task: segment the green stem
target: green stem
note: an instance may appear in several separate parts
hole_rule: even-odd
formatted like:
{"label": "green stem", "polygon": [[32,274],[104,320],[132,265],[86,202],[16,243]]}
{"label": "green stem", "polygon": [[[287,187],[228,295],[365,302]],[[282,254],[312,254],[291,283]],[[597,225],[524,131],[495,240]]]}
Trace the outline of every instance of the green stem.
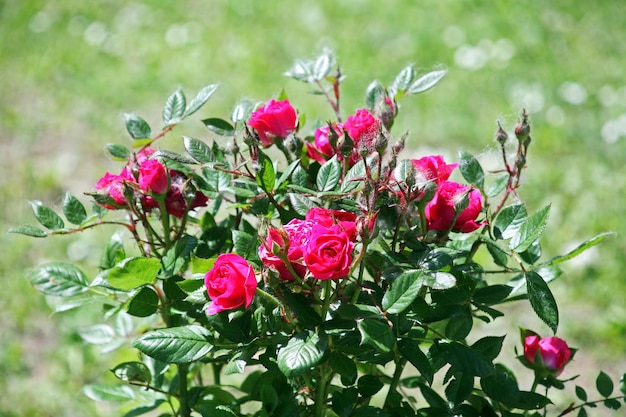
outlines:
{"label": "green stem", "polygon": [[384,404],[384,408],[388,408],[391,404],[390,405],[391,398],[393,394],[397,390],[399,382],[405,366],[407,362],[407,358],[399,358],[396,362],[396,366],[394,374],[391,382],[389,388]]}
{"label": "green stem", "polygon": [[179,413],[181,417],[190,417],[191,413],[188,402],[188,389],[187,382],[188,368],[189,364],[178,364],[179,388],[179,403]]}
{"label": "green stem", "polygon": [[315,394],[314,417],[325,417],[326,415],[327,386],[330,379],[326,374],[326,370],[324,366],[319,372],[319,380],[317,381],[317,385]]}

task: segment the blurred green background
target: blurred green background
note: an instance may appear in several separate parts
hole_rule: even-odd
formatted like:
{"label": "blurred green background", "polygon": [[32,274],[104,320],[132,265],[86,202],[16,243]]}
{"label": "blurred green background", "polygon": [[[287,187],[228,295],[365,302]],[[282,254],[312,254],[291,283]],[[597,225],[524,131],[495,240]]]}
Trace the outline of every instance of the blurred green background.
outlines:
{"label": "blurred green background", "polygon": [[[524,106],[531,114],[533,140],[521,195],[532,212],[552,202],[551,220],[543,239],[545,257],[556,255],[603,231],[614,230],[618,235],[565,265],[566,274],[551,287],[560,301],[561,324],[559,334],[580,350],[567,374],[585,373],[579,384],[592,385],[599,366],[615,377],[626,371],[626,310],[624,192],[626,152],[626,3],[620,0],[596,2],[538,1],[375,1],[371,0],[271,1],[245,0],[183,1],[61,0],[2,0],[0,4],[0,229],[35,221],[27,201],[36,199],[57,207],[66,191],[82,196],[106,170],[119,170],[119,166],[106,159],[103,148],[107,142],[128,144],[122,114],[133,110],[157,127],[165,98],[180,85],[190,97],[207,83],[222,82],[218,91],[189,126],[200,137],[210,137],[198,120],[205,117],[225,117],[238,99],[266,100],[284,89],[296,107],[313,119],[333,117],[320,97],[308,96],[306,86],[280,76],[298,58],[310,58],[327,46],[335,51],[346,79],[343,88],[343,114],[364,106],[364,89],[375,78],[388,85],[403,66],[413,62],[421,73],[442,65],[450,72],[433,91],[404,100],[393,132],[411,131],[405,157],[417,157],[434,151],[454,160],[459,147],[477,155],[486,166],[494,166],[496,119],[510,130]],[[94,324],[99,312],[51,314],[54,301],[45,299],[24,279],[24,270],[49,259],[78,262],[84,270],[95,273],[99,257],[99,234],[40,240],[3,233],[0,242],[0,416],[54,416],[117,415],[116,406],[92,402],[79,391],[84,383],[106,381],[115,357],[83,344],[76,330]],[[525,306],[506,318],[510,345],[517,343],[516,326],[531,327],[545,335],[549,332]],[[175,132],[161,146],[179,146],[180,139]],[[504,354],[514,355],[511,346]]]}

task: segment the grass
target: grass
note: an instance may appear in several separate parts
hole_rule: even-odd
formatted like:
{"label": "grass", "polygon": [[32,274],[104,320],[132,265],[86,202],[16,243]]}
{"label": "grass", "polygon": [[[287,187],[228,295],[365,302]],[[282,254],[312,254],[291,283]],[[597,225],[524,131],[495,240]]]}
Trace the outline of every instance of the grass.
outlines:
{"label": "grass", "polygon": [[[402,102],[401,114],[394,129],[397,134],[410,128],[409,146],[417,157],[425,152],[441,152],[453,158],[458,147],[474,153],[486,164],[493,160],[495,121],[511,129],[523,106],[531,112],[533,142],[521,194],[532,212],[552,202],[551,220],[543,241],[546,258],[606,230],[614,230],[618,235],[565,266],[567,274],[552,286],[561,302],[561,335],[579,348],[577,369],[583,370],[590,364],[620,374],[614,363],[624,363],[626,320],[626,284],[621,276],[626,267],[623,166],[626,161],[626,85],[622,76],[626,61],[624,16],[626,5],[617,0],[577,7],[566,2],[501,1],[485,2],[407,0],[338,2],[329,0],[293,2],[238,0],[174,2],[109,0],[104,2],[10,0],[0,3],[0,74],[0,170],[0,227],[6,231],[12,225],[34,222],[27,201],[38,199],[57,206],[66,190],[81,196],[105,170],[118,168],[102,156],[105,143],[126,143],[121,113],[133,110],[157,126],[165,97],[180,85],[190,95],[208,83],[221,82],[220,88],[199,117],[226,117],[231,106],[242,97],[263,101],[284,89],[297,107],[312,119],[332,117],[319,98],[307,95],[306,87],[280,76],[296,58],[309,57],[325,47],[333,48],[346,76],[343,92],[344,114],[363,106],[364,89],[374,77],[389,84],[399,70],[412,61],[423,72],[440,65],[450,69],[444,81],[431,92]],[[101,381],[101,374],[114,360],[82,344],[75,330],[94,322],[72,313],[52,317],[50,303],[29,287],[23,270],[49,259],[76,259],[93,272],[98,260],[96,237],[38,240],[4,234],[0,241],[2,286],[0,297],[0,390],[0,416],[115,415],[115,409],[93,403],[78,392],[84,382]],[[519,315],[514,326],[539,326],[532,318]],[[175,146],[179,138],[171,134],[166,145]],[[198,136],[208,137],[198,122]]]}

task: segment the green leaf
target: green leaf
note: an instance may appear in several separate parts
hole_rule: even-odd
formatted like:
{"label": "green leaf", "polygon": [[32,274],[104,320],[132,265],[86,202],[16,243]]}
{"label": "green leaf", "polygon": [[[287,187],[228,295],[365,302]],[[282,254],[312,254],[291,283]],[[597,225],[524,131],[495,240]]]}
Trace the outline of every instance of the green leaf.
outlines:
{"label": "green leaf", "polygon": [[78,333],[83,340],[88,343],[96,345],[102,345],[110,343],[117,337],[114,330],[112,326],[105,324],[98,324],[85,328],[79,329]]}
{"label": "green leaf", "polygon": [[445,272],[430,272],[423,275],[422,285],[423,285],[436,290],[443,290],[451,288],[456,285],[456,278],[452,274]]}
{"label": "green leaf", "polygon": [[204,164],[214,162],[216,159],[210,147],[200,140],[192,137],[187,136],[183,136],[183,141],[185,149],[193,159],[200,163]]}
{"label": "green leaf", "polygon": [[25,235],[31,237],[40,238],[44,238],[48,236],[46,232],[38,227],[27,225],[22,225],[24,226],[13,227],[8,230],[8,233],[20,234]]}
{"label": "green leaf", "polygon": [[89,284],[84,273],[74,265],[58,262],[53,262],[42,265],[27,272],[27,276],[32,285],[39,291],[47,295],[63,297],[68,297],[78,295],[86,292],[89,288]]}
{"label": "green leaf", "polygon": [[126,147],[122,145],[110,143],[106,145],[106,150],[113,160],[120,161],[127,161],[130,156],[130,150]]}
{"label": "green leaf", "polygon": [[100,266],[101,270],[106,270],[114,267],[118,263],[122,261],[126,256],[125,250],[124,249],[122,237],[120,233],[116,233],[111,236],[105,247],[100,261]]}
{"label": "green leaf", "polygon": [[354,165],[353,165],[344,177],[341,184],[340,191],[342,193],[348,193],[355,190],[360,187],[364,180],[366,175],[365,170],[365,162],[361,159]]}
{"label": "green leaf", "polygon": [[131,345],[147,355],[162,362],[180,364],[194,362],[199,360],[212,350],[213,345],[210,332],[203,327],[195,325],[167,328],[150,331],[142,335]]}
{"label": "green leaf", "polygon": [[620,391],[622,394],[626,394],[626,373],[622,375],[620,379],[620,383],[619,387]]}
{"label": "green leaf", "polygon": [[295,193],[290,193],[288,194],[291,204],[292,208],[301,216],[305,216],[310,209],[318,206],[309,198]]}
{"label": "green leaf", "polygon": [[386,353],[392,350],[395,342],[395,338],[392,330],[387,323],[376,319],[364,319],[358,323],[357,327],[361,335],[361,345],[369,345],[381,352]]}
{"label": "green leaf", "polygon": [[265,154],[259,151],[258,168],[256,175],[256,180],[258,185],[265,191],[269,193],[273,191],[274,189],[276,178],[276,174],[272,160]]}
{"label": "green leaf", "polygon": [[601,370],[596,379],[596,387],[598,391],[602,396],[606,398],[610,396],[614,389],[614,385],[610,377],[604,372]]}
{"label": "green leaf", "polygon": [[481,387],[487,396],[498,402],[500,402],[509,407],[513,407],[520,401],[520,393],[518,385],[514,377],[507,372],[501,371],[497,371],[490,375],[480,379]]}
{"label": "green leaf", "polygon": [[484,188],[484,172],[480,164],[476,158],[471,154],[465,151],[460,151],[459,154],[460,161],[459,165],[459,169],[465,180],[476,187],[481,190]]}
{"label": "green leaf", "polygon": [[357,376],[357,367],[354,361],[346,355],[336,352],[332,352],[329,358],[329,364],[332,370],[340,376],[342,384],[346,386],[353,385],[356,380]]}
{"label": "green leaf", "polygon": [[445,330],[445,334],[448,339],[452,340],[461,341],[465,339],[469,334],[472,328],[473,324],[473,320],[471,315],[469,311],[467,311],[467,314],[461,314],[452,316],[446,325]]}
{"label": "green leaf", "polygon": [[515,205],[508,206],[502,209],[498,214],[494,222],[493,230],[496,238],[501,239],[508,239],[517,234],[520,227],[528,217],[527,212],[523,204],[513,204]]}
{"label": "green leaf", "polygon": [[518,231],[511,239],[509,243],[510,249],[519,252],[524,252],[541,236],[546,226],[550,210],[550,205],[548,205],[526,218],[524,222],[521,225]]}
{"label": "green leaf", "polygon": [[233,230],[232,234],[233,248],[234,252],[249,260],[257,251],[257,245],[258,241],[257,236],[255,236],[240,230]]}
{"label": "green leaf", "polygon": [[511,293],[513,289],[511,286],[501,284],[497,284],[477,289],[474,293],[473,298],[475,302],[484,304],[489,305],[496,304],[504,300]]}
{"label": "green leaf", "polygon": [[533,271],[529,271],[524,274],[526,281],[528,296],[531,306],[540,319],[545,323],[556,333],[558,326],[559,317],[558,316],[558,308],[555,300],[547,284],[539,274]]}
{"label": "green leaf", "polygon": [[401,354],[420,372],[421,376],[425,378],[428,383],[432,385],[434,374],[434,370],[427,356],[421,350],[417,341],[409,339],[401,339],[398,343],[398,347]]}
{"label": "green leaf", "polygon": [[236,103],[230,114],[230,118],[233,123],[238,123],[242,121],[248,120],[254,108],[254,104],[248,99],[244,99]]}
{"label": "green leaf", "polygon": [[275,187],[277,189],[284,183],[288,180],[288,179],[300,165],[301,161],[299,159],[297,160],[292,162],[287,168],[280,176],[276,182]]}
{"label": "green leaf", "polygon": [[154,157],[162,158],[166,159],[183,164],[192,165],[196,164],[196,161],[193,159],[175,152],[164,149],[160,149],[154,153]]}
{"label": "green leaf", "polygon": [[312,74],[315,80],[319,81],[325,78],[329,73],[331,68],[334,63],[334,56],[330,50],[326,49],[315,61],[312,67]]}
{"label": "green leaf", "polygon": [[147,258],[138,257],[126,259],[117,266],[109,270],[106,275],[109,285],[115,288],[123,290],[130,290],[140,286],[153,283],[161,267],[161,263],[158,259],[152,258]]}
{"label": "green leaf", "polygon": [[384,86],[377,80],[372,81],[366,90],[366,106],[370,111],[374,111],[375,108],[379,102],[380,102],[381,98],[385,96],[385,91]]}
{"label": "green leaf", "polygon": [[493,365],[474,350],[469,347],[457,342],[455,342],[444,345],[444,354],[447,362],[455,369],[461,372],[480,377],[484,377],[493,373],[494,371]]}
{"label": "green leaf", "polygon": [[209,99],[218,88],[219,84],[211,84],[202,88],[188,104],[184,112],[184,116],[189,116],[193,114],[199,110]]}
{"label": "green leaf", "polygon": [[577,398],[584,402],[586,402],[588,397],[586,392],[584,388],[580,386],[577,385],[575,388],[575,391]]}
{"label": "green leaf", "polygon": [[401,313],[411,305],[417,296],[423,282],[422,277],[423,274],[421,270],[410,270],[404,272],[392,281],[389,288],[385,293],[382,300],[382,306],[383,310],[390,314],[397,314]]}
{"label": "green leaf", "polygon": [[509,178],[509,174],[504,174],[497,177],[490,186],[486,189],[486,196],[489,198],[494,198],[500,194],[506,187]]}
{"label": "green leaf", "polygon": [[44,205],[38,201],[30,201],[35,216],[39,223],[45,227],[50,230],[58,230],[64,228],[64,222],[60,216],[54,211],[50,208]]}
{"label": "green leaf", "polygon": [[153,289],[147,286],[145,286],[138,291],[130,300],[127,310],[128,314],[138,317],[148,317],[157,312],[159,304],[159,297]]}
{"label": "green leaf", "polygon": [[277,356],[277,363],[279,368],[284,375],[289,378],[297,376],[307,371],[317,365],[322,359],[328,345],[328,340],[326,335],[322,333],[321,335],[316,332],[308,331],[300,333],[289,339],[287,344],[279,349]]}
{"label": "green leaf", "polygon": [[138,116],[132,113],[124,113],[126,128],[131,137],[136,140],[147,139],[151,138],[151,128],[145,120]]}
{"label": "green leaf", "polygon": [[574,249],[564,255],[555,257],[548,261],[545,265],[556,265],[571,259],[577,256],[587,250],[603,241],[606,237],[616,235],[612,232],[604,232],[584,242],[579,245]]}
{"label": "green leaf", "polygon": [[360,377],[358,381],[357,386],[359,393],[364,397],[370,397],[374,395],[381,390],[384,385],[380,378],[374,375],[367,374]]}
{"label": "green leaf", "polygon": [[184,269],[190,261],[192,253],[198,243],[198,239],[189,235],[183,235],[165,254],[162,259],[163,269],[163,275],[168,277],[176,275]]}
{"label": "green leaf", "polygon": [[410,94],[416,94],[424,92],[433,87],[447,74],[447,70],[438,70],[432,71],[422,76],[413,83],[409,88],[407,92]]}
{"label": "green leaf", "polygon": [[317,175],[316,180],[317,189],[320,191],[329,191],[333,190],[338,183],[341,177],[341,165],[338,160],[335,154],[331,159],[324,163],[320,168]]}
{"label": "green leaf", "polygon": [[295,314],[299,322],[299,323],[314,326],[318,326],[322,324],[322,319],[316,310],[311,305],[309,301],[304,295],[292,292],[286,289],[282,292],[285,300],[294,314]]}
{"label": "green leaf", "polygon": [[235,131],[233,126],[227,121],[220,118],[207,118],[202,121],[207,128],[214,133],[221,136],[233,136]]}
{"label": "green leaf", "polygon": [[402,69],[396,77],[393,82],[391,86],[391,90],[396,92],[394,95],[398,93],[398,92],[403,93],[410,88],[411,84],[412,84],[416,74],[415,73],[414,65],[411,64]]}
{"label": "green leaf", "polygon": [[66,193],[64,198],[63,205],[64,214],[68,221],[73,224],[78,225],[83,223],[87,217],[87,213],[85,208],[83,204],[75,197],[68,193]]}
{"label": "green leaf", "polygon": [[506,267],[508,263],[509,255],[506,251],[497,244],[489,240],[486,241],[487,249],[491,256],[495,264],[501,266]]}
{"label": "green leaf", "polygon": [[117,385],[95,384],[90,384],[83,387],[83,391],[87,397],[95,401],[122,402],[133,400],[135,397],[135,393],[131,387],[127,385]]}
{"label": "green leaf", "polygon": [[140,362],[125,362],[118,365],[113,369],[111,370],[116,377],[121,380],[127,382],[140,383],[148,385],[151,381],[151,374],[150,370],[144,363]]}
{"label": "green leaf", "polygon": [[186,98],[182,90],[180,88],[170,95],[166,101],[162,114],[162,119],[165,126],[176,124],[180,122],[185,113],[186,105]]}
{"label": "green leaf", "polygon": [[502,349],[505,336],[486,336],[476,341],[471,347],[474,351],[487,360],[494,361],[500,353]]}

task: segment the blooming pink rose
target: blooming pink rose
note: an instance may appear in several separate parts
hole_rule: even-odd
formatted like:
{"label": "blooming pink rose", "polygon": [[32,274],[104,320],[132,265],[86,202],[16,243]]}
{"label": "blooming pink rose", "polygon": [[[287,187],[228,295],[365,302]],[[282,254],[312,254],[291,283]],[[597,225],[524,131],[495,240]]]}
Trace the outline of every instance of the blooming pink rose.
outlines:
{"label": "blooming pink rose", "polygon": [[427,203],[425,207],[425,214],[427,221],[428,230],[434,230],[445,231],[450,229],[451,224],[455,217],[455,204],[463,195],[469,191],[469,204],[458,216],[452,228],[453,231],[468,233],[478,229],[482,224],[475,221],[482,209],[482,196],[479,190],[454,182],[445,180],[439,183],[435,195],[432,200]]}
{"label": "blooming pink rose", "polygon": [[342,230],[347,233],[351,240],[354,240],[356,236],[356,223],[357,217],[354,213],[342,210],[334,210],[323,208],[314,207],[307,212],[305,219],[315,224],[330,227],[336,224],[338,224]]}
{"label": "blooming pink rose", "polygon": [[162,194],[167,192],[169,186],[168,183],[168,177],[166,169],[162,163],[155,159],[146,159],[139,165],[139,176],[138,180],[140,188],[146,192],[156,194]]}
{"label": "blooming pink rose", "polygon": [[359,146],[362,144],[373,151],[374,142],[378,135],[380,121],[374,117],[367,109],[358,109],[355,114],[348,117],[344,124],[344,128],[355,143],[354,149],[358,151]]}
{"label": "blooming pink rose", "polygon": [[243,305],[248,308],[254,297],[257,285],[256,277],[252,266],[243,258],[236,254],[228,253],[219,255],[212,268],[205,274],[205,285],[209,296],[212,301],[207,310],[208,314],[212,315],[222,311],[236,309]]}
{"label": "blooming pink rose", "polygon": [[[277,250],[284,251],[288,244],[287,254],[287,258],[295,271],[301,278],[306,275],[307,269],[303,259],[304,249],[307,245],[309,240],[313,223],[305,220],[293,219],[283,227],[284,234],[276,228],[271,228],[265,241],[259,248],[259,256],[264,265],[275,268],[279,273],[281,280],[294,280],[295,278],[281,259],[277,255],[274,251]],[[284,237],[288,237],[286,243]]]}
{"label": "blooming pink rose", "polygon": [[[322,163],[326,162],[327,158],[337,154],[337,149],[332,146],[329,139],[330,130],[330,126],[327,124],[316,129],[314,135],[314,143],[312,144],[308,142],[306,143],[307,147],[307,153],[310,158],[318,162]],[[332,126],[334,132],[339,139],[343,136],[343,123],[333,123]]]}
{"label": "blooming pink rose", "polygon": [[352,253],[354,245],[349,236],[339,225],[334,225],[330,227],[317,225],[313,226],[310,239],[304,253],[304,260],[313,277],[322,280],[335,279],[347,276],[350,270],[352,263]]}
{"label": "blooming pink rose", "polygon": [[271,146],[275,137],[283,139],[296,129],[297,125],[297,115],[295,110],[287,100],[277,101],[272,99],[263,106],[252,113],[248,122],[249,126],[255,129],[263,146]]}
{"label": "blooming pink rose", "polygon": [[553,337],[541,338],[535,334],[524,338],[524,358],[532,365],[537,365],[542,368],[555,372],[555,376],[559,375],[573,354],[565,341],[557,337]]}
{"label": "blooming pink rose", "polygon": [[97,190],[101,190],[107,192],[111,197],[117,206],[107,204],[103,204],[103,207],[110,209],[117,209],[121,207],[118,207],[127,205],[127,201],[124,195],[124,182],[128,180],[125,176],[113,174],[106,172],[104,176],[98,180],[94,187]]}
{"label": "blooming pink rose", "polygon": [[413,165],[418,173],[422,175],[426,181],[432,181],[436,183],[439,183],[448,179],[453,171],[460,163],[447,164],[444,160],[443,156],[439,155],[435,155],[433,156],[427,156],[419,159],[415,159],[410,161]]}

